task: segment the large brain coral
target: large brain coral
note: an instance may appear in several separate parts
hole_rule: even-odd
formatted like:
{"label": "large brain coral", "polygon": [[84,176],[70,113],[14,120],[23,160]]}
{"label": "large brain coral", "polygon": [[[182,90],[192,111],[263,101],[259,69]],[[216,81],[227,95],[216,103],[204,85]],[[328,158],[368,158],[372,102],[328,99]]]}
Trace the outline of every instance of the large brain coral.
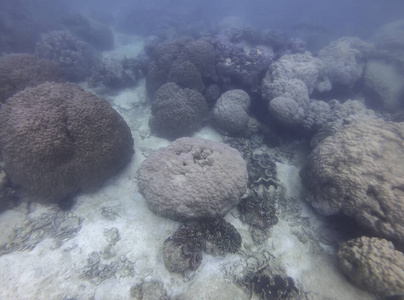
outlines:
{"label": "large brain coral", "polygon": [[338,251],[339,265],[342,270],[353,283],[366,290],[379,294],[384,297],[395,296],[404,294],[404,256],[402,252],[395,250],[392,243],[384,239],[372,238],[363,236],[346,242],[341,244]]}
{"label": "large brain coral", "polygon": [[146,200],[150,209],[157,214],[177,220],[188,220],[222,216],[239,203],[240,198],[246,190],[248,177],[246,163],[238,151],[224,144],[198,138],[180,138],[164,148],[158,150],[152,154],[144,161],[139,170],[139,189]]}
{"label": "large brain coral", "polygon": [[149,120],[149,124],[152,132],[158,135],[169,138],[176,138],[188,135],[199,129],[207,117],[208,113],[208,106],[206,100],[199,92],[188,88],[183,89],[174,83],[166,83],[157,90],[154,97],[152,105],[152,115]]}
{"label": "large brain coral", "polygon": [[45,60],[30,54],[15,54],[2,57],[0,60],[0,102],[4,102],[9,97],[27,87],[33,87],[47,81],[59,82],[63,81],[61,73],[56,64],[48,60]]}
{"label": "large brain coral", "polygon": [[5,169],[13,182],[21,186],[25,191],[43,201],[56,201],[69,196],[80,190],[86,190],[95,187],[129,161],[133,153],[133,139],[129,128],[121,116],[104,100],[84,91],[74,84],[64,84],[47,82],[32,88],[27,88],[7,100],[0,112],[0,147],[5,163]]}
{"label": "large brain coral", "polygon": [[325,215],[330,215],[342,213],[355,219],[362,226],[371,230],[379,236],[395,240],[400,243],[404,243],[404,164],[404,123],[385,122],[380,119],[368,117],[353,121],[335,134],[323,140],[315,147],[310,155],[307,163],[301,172],[301,177],[308,191],[307,199],[316,210]]}

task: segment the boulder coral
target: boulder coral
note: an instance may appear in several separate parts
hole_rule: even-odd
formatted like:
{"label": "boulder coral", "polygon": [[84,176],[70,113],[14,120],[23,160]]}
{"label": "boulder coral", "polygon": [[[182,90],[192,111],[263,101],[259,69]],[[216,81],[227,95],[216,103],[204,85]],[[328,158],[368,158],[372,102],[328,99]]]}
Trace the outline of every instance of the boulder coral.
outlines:
{"label": "boulder coral", "polygon": [[215,81],[217,77],[215,63],[215,52],[214,48],[211,43],[207,40],[199,39],[201,40],[194,41],[190,43],[186,44],[180,56],[184,60],[188,60],[194,64],[200,72],[203,77],[211,80]]}
{"label": "boulder coral", "polygon": [[239,89],[228,91],[222,94],[217,101],[213,109],[213,120],[217,128],[222,132],[227,135],[235,135],[240,134],[246,131],[249,118],[247,111],[248,111],[250,104],[250,98],[248,94],[244,91]]}
{"label": "boulder coral", "polygon": [[311,94],[315,88],[321,74],[323,68],[323,64],[319,59],[312,56],[310,52],[306,52],[302,54],[299,53],[290,55],[290,54],[282,56],[281,58],[272,64],[270,70],[267,72],[271,72],[272,78],[277,79],[281,78],[286,80],[295,79],[301,80],[306,86],[308,90],[309,94]]}
{"label": "boulder coral", "polygon": [[41,201],[55,202],[72,195],[81,190],[89,190],[99,185],[108,177],[129,162],[134,151],[133,146],[133,140],[130,129],[122,117],[107,102],[71,83],[59,83],[47,82],[32,88],[27,88],[7,100],[0,112],[0,149],[5,162],[5,170],[13,183],[21,186],[25,192]]}
{"label": "boulder coral", "polygon": [[281,97],[276,97],[269,102],[269,111],[270,115],[274,117],[277,121],[285,125],[298,125],[302,123],[305,116],[304,110],[295,100],[291,98]]}
{"label": "boulder coral", "polygon": [[149,120],[149,125],[153,133],[160,136],[168,138],[176,138],[189,135],[200,128],[208,115],[208,106],[204,97],[197,91],[187,88],[183,89],[176,84],[171,82],[165,84],[158,89],[154,96],[151,110],[152,114]]}
{"label": "boulder coral", "polygon": [[62,82],[63,80],[61,73],[57,65],[49,60],[41,59],[39,57],[29,54],[15,54],[11,55],[5,56],[0,59],[0,102],[4,102],[7,98],[24,89],[27,87],[33,87],[47,81]]}
{"label": "boulder coral", "polygon": [[319,59],[312,56],[308,51],[302,54],[285,55],[271,65],[262,82],[261,89],[262,98],[266,101],[271,116],[278,122],[289,127],[303,127],[304,130],[309,131],[316,130],[319,125],[314,114],[310,112],[313,110],[322,111],[322,115],[331,113],[327,103],[320,101],[310,99],[309,97],[312,92],[319,87],[324,88],[328,83],[324,81],[323,74],[323,64]]}
{"label": "boulder coral", "polygon": [[384,297],[404,295],[404,255],[402,252],[395,250],[392,243],[384,239],[372,238],[363,236],[340,244],[338,251],[339,266],[345,275],[355,284],[361,288],[371,292],[376,293]]}
{"label": "boulder coral", "polygon": [[226,36],[219,36],[211,41],[215,48],[216,58],[216,68],[220,82],[236,84],[248,90],[254,91],[258,91],[261,80],[273,59],[273,53],[268,48],[262,47],[257,47],[246,49],[243,46],[232,43]]}
{"label": "boulder coral", "polygon": [[307,191],[307,199],[316,211],[324,215],[335,215],[341,213],[353,218],[359,225],[372,231],[375,235],[393,240],[400,244],[404,244],[404,168],[402,162],[404,158],[404,123],[385,122],[381,119],[361,116],[361,118],[354,120],[332,135],[319,142],[310,155],[306,164],[301,171],[301,176]]}
{"label": "boulder coral", "polygon": [[53,31],[42,35],[41,40],[36,43],[35,54],[42,58],[50,60],[58,65],[63,75],[69,80],[76,82],[81,81],[90,75],[91,67],[95,64],[96,59],[86,44],[72,36],[68,31],[57,31]]}
{"label": "boulder coral", "polygon": [[372,53],[374,49],[373,45],[354,37],[343,37],[331,43],[320,51],[318,57],[323,62],[325,77],[326,75],[333,86],[337,85],[350,86],[354,84],[362,77],[364,66],[367,60]]}
{"label": "boulder coral", "polygon": [[160,149],[151,154],[142,164],[139,170],[139,190],[146,200],[150,210],[159,215],[180,221],[223,216],[239,203],[241,197],[246,191],[248,178],[246,163],[238,151],[224,144],[199,138],[179,138],[168,146]]}
{"label": "boulder coral", "polygon": [[190,88],[201,92],[205,89],[204,80],[216,80],[215,61],[215,55],[213,47],[208,40],[201,40],[194,41],[189,38],[181,38],[181,39],[165,41],[153,47],[151,56],[151,60],[147,68],[146,85],[148,93],[152,95],[156,92],[159,87],[168,82],[173,82],[184,88]]}
{"label": "boulder coral", "polygon": [[205,87],[202,78],[201,74],[195,65],[191,61],[187,60],[176,59],[173,62],[168,72],[167,77],[167,82],[173,82],[183,88],[189,88],[201,92],[203,91]]}

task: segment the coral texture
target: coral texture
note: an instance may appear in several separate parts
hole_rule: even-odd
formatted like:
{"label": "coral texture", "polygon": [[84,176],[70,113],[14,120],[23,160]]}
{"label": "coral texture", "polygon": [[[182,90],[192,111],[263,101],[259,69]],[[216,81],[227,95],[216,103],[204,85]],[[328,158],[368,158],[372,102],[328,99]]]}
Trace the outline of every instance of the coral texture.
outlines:
{"label": "coral texture", "polygon": [[54,31],[42,35],[41,40],[36,45],[35,54],[43,58],[50,60],[58,65],[62,73],[68,80],[75,81],[81,81],[90,75],[90,70],[96,60],[85,43],[80,41],[74,37],[67,31]]}
{"label": "coral texture", "polygon": [[372,230],[374,234],[403,243],[404,239],[404,170],[402,162],[404,158],[404,123],[385,122],[380,119],[363,117],[353,121],[331,136],[326,138],[315,147],[309,157],[307,163],[301,172],[301,177],[308,191],[307,199],[318,212],[325,215],[332,215],[342,213],[355,219],[362,226]]}
{"label": "coral texture", "polygon": [[158,89],[155,94],[152,105],[152,115],[149,120],[149,125],[153,133],[168,138],[176,138],[189,135],[200,128],[207,117],[208,113],[208,106],[204,97],[198,92],[189,88],[183,89],[176,84],[171,82],[165,84]]}
{"label": "coral texture", "polygon": [[29,54],[16,54],[3,57],[0,60],[0,102],[4,102],[9,97],[27,87],[33,87],[47,81],[59,82],[63,81],[60,70],[56,64],[48,60],[41,59],[36,56]]}
{"label": "coral texture", "polygon": [[319,59],[321,59],[324,64],[324,70],[325,74],[333,85],[343,85],[347,86],[355,84],[362,76],[364,66],[368,57],[369,57],[373,50],[373,45],[354,37],[343,37],[331,43],[319,52]]}
{"label": "coral texture", "polygon": [[189,38],[184,38],[180,39],[166,41],[153,47],[150,62],[147,69],[146,87],[149,94],[153,95],[159,87],[168,82],[173,82],[184,88],[191,88],[202,92],[205,88],[203,80],[205,78],[209,80],[216,80],[215,63],[214,49],[210,43],[206,40],[200,40],[194,41]]}
{"label": "coral texture", "polygon": [[164,242],[163,254],[166,267],[171,272],[183,273],[190,270],[193,271],[198,268],[202,261],[202,250],[215,255],[224,255],[229,252],[234,254],[241,246],[241,236],[233,225],[220,218],[214,219],[205,219],[192,226],[182,226],[168,238]]}
{"label": "coral texture", "polygon": [[191,61],[187,60],[176,59],[173,62],[168,72],[167,77],[167,82],[173,82],[183,88],[190,88],[200,92],[204,90],[204,84],[202,80],[202,76],[197,68]]}
{"label": "coral texture", "polygon": [[312,56],[309,52],[306,52],[302,54],[285,55],[271,65],[270,71],[273,78],[292,79],[298,79],[302,81],[306,86],[310,95],[312,93],[316,85],[322,70],[323,66],[322,62],[318,59]]}
{"label": "coral texture", "polygon": [[213,119],[216,126],[219,130],[225,134],[231,135],[235,135],[244,132],[247,128],[249,117],[247,113],[250,105],[250,98],[248,94],[242,90],[231,90],[222,94],[215,104],[213,111]]}
{"label": "coral texture", "polygon": [[215,52],[213,47],[209,41],[201,39],[187,44],[180,55],[180,57],[185,60],[188,60],[194,64],[200,72],[202,76],[212,80],[215,80],[217,76],[216,72],[215,63]]}
{"label": "coral texture", "polygon": [[215,46],[216,60],[216,67],[219,77],[222,82],[233,83],[237,84],[249,90],[256,91],[260,84],[261,79],[264,75],[273,58],[273,53],[267,49],[262,47],[261,48],[257,47],[249,49],[245,49],[240,45],[233,44],[227,37],[219,36],[211,42]]}
{"label": "coral texture", "polygon": [[288,125],[297,125],[302,123],[305,116],[303,108],[299,106],[297,102],[293,99],[284,97],[276,97],[270,101],[269,106],[269,113],[281,123]]}
{"label": "coral texture", "polygon": [[361,288],[385,297],[403,295],[404,293],[404,255],[402,252],[395,250],[392,243],[384,239],[373,238],[362,236],[362,237],[350,240],[341,244],[338,251],[339,266],[347,277],[355,284]]}
{"label": "coral texture", "polygon": [[21,185],[25,191],[43,201],[56,201],[69,196],[82,189],[87,190],[97,186],[104,180],[128,162],[133,154],[133,139],[129,128],[121,116],[104,100],[84,91],[74,84],[63,84],[47,82],[32,88],[27,88],[7,100],[0,112],[0,147],[5,163],[5,170],[15,184]]}
{"label": "coral texture", "polygon": [[198,138],[180,138],[164,148],[160,149],[153,153],[144,161],[139,170],[139,190],[145,198],[150,209],[157,214],[177,220],[188,220],[222,216],[239,203],[240,198],[246,190],[248,178],[246,164],[238,151],[224,144]]}

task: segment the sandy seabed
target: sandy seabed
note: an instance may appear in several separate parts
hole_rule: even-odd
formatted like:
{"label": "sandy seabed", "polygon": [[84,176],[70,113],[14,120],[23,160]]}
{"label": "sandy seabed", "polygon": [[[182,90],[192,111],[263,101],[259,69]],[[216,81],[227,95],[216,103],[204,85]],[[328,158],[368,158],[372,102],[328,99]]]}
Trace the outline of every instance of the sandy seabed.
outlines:
{"label": "sandy seabed", "polygon": [[[148,127],[150,108],[146,95],[145,80],[140,80],[135,88],[123,90],[114,95],[102,95],[125,119],[132,131],[136,152],[130,164],[116,176],[107,181],[97,192],[78,195],[74,206],[69,211],[62,211],[55,205],[42,205],[27,201],[12,209],[0,214],[0,299],[140,299],[136,292],[141,286],[145,289],[143,299],[242,299],[260,299],[257,295],[250,296],[235,283],[248,273],[254,272],[267,266],[293,278],[298,286],[305,292],[304,299],[376,299],[376,297],[353,286],[338,269],[335,247],[324,243],[324,230],[323,219],[312,212],[301,196],[302,187],[299,175],[299,165],[288,163],[286,159],[277,163],[278,177],[285,189],[287,202],[279,216],[279,222],[271,228],[267,240],[259,246],[253,242],[249,226],[240,222],[238,209],[231,210],[224,218],[236,227],[242,237],[242,248],[236,253],[223,256],[204,255],[201,266],[195,271],[185,275],[170,273],[165,267],[163,259],[163,242],[179,227],[180,223],[157,216],[150,211],[137,186],[137,170],[144,159],[153,151],[169,144],[167,140],[152,136]],[[105,53],[105,57],[135,57],[142,47],[142,40],[121,37],[117,40],[122,44],[116,50]],[[223,138],[212,127],[203,127],[195,136],[219,141]],[[263,147],[260,151],[275,151]]]}

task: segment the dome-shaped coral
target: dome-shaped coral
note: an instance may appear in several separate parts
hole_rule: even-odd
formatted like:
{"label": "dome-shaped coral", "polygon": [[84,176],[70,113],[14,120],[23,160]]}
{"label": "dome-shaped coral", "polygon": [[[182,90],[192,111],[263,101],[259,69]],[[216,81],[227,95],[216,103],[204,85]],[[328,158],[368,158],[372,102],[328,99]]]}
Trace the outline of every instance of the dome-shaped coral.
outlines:
{"label": "dome-shaped coral", "polygon": [[46,82],[36,87],[23,90],[7,100],[0,112],[0,147],[5,163],[5,169],[13,182],[21,186],[25,191],[43,201],[55,201],[69,196],[82,189],[86,190],[95,187],[129,161],[133,153],[133,139],[129,128],[121,116],[104,100],[84,91],[76,85],[68,83],[64,84]]}
{"label": "dome-shaped coral", "polygon": [[144,161],[139,170],[139,190],[145,198],[150,209],[157,214],[177,220],[189,220],[222,216],[239,203],[240,198],[247,189],[247,170],[246,163],[241,156],[238,151],[224,144],[198,138],[180,138],[164,148],[158,150],[152,154]]}

